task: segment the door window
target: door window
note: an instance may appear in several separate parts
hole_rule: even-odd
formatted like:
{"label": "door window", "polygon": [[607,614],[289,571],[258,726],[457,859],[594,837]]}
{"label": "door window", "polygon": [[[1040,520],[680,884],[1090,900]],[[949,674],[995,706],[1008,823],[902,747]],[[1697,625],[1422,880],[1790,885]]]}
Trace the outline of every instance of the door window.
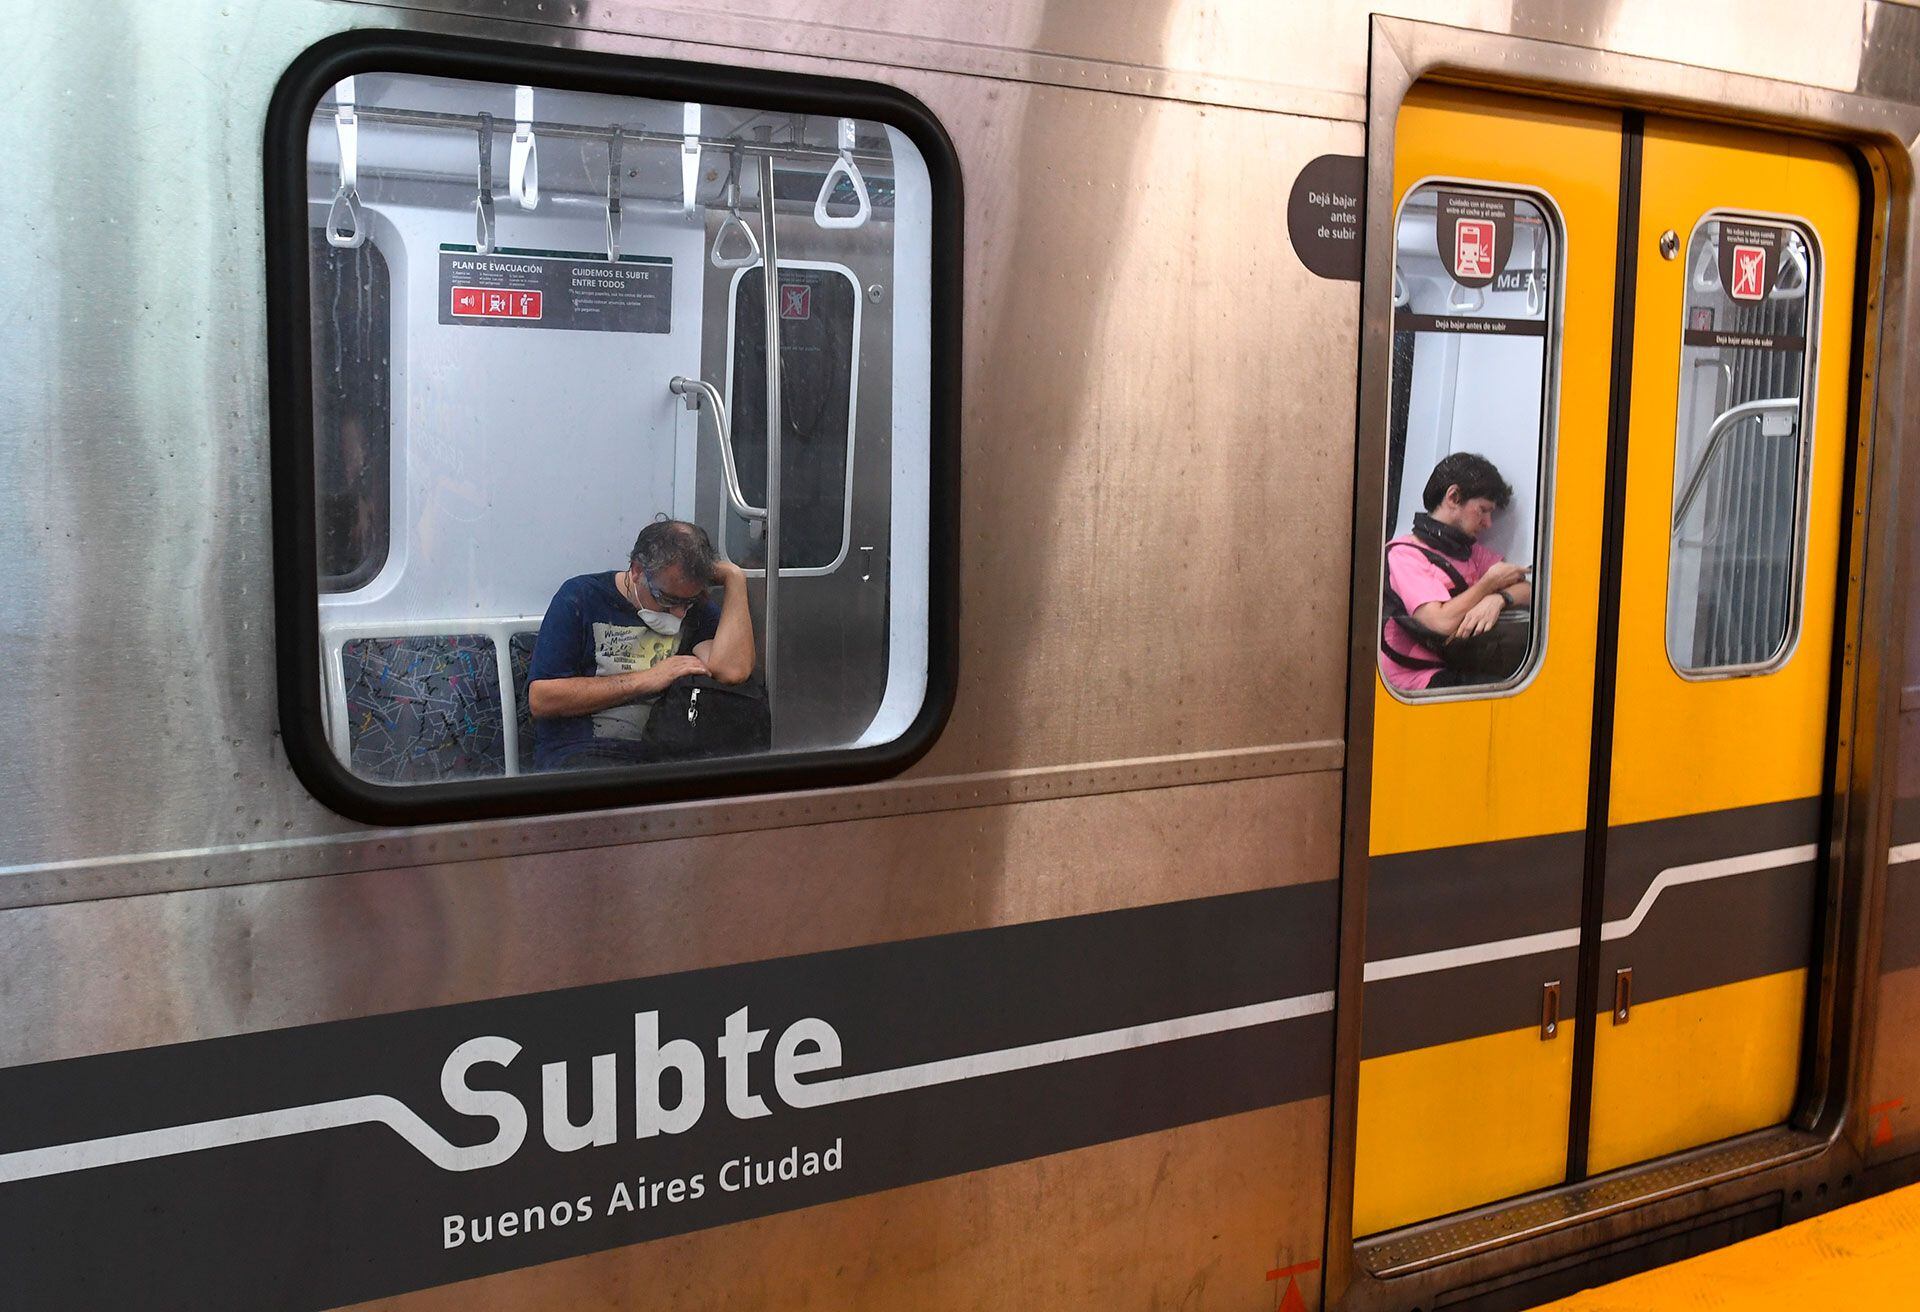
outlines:
{"label": "door window", "polygon": [[[831,569],[847,550],[861,303],[851,276],[842,268],[807,267],[782,261],[780,283],[782,393],[781,571]],[[760,266],[740,272],[733,284],[733,323],[729,386],[735,456],[744,498],[754,505],[766,505],[766,360],[763,271]],[[766,562],[764,522],[732,514],[726,526],[728,552],[745,568],[763,570]]]}
{"label": "door window", "polygon": [[1401,209],[1396,236],[1394,352],[1379,666],[1386,685],[1399,697],[1426,697],[1509,690],[1527,679],[1543,652],[1554,377],[1557,346],[1557,217],[1542,196],[1461,184],[1431,183],[1414,188]]}
{"label": "door window", "polygon": [[1808,424],[1809,303],[1818,304],[1818,251],[1797,226],[1725,215],[1708,218],[1695,228],[1688,249],[1666,624],[1667,653],[1676,670],[1687,675],[1757,673],[1773,667],[1789,653],[1798,624],[1811,434]]}

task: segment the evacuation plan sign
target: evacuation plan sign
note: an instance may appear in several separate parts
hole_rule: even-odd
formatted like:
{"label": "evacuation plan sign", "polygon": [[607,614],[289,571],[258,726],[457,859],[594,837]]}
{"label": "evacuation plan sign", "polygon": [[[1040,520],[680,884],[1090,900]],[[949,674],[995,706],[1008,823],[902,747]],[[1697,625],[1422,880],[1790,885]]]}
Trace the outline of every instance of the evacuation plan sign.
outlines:
{"label": "evacuation plan sign", "polygon": [[612,263],[595,253],[501,248],[482,256],[469,246],[443,245],[439,253],[439,322],[444,325],[569,329],[579,331],[665,333],[671,330],[672,261],[658,256],[624,256]]}

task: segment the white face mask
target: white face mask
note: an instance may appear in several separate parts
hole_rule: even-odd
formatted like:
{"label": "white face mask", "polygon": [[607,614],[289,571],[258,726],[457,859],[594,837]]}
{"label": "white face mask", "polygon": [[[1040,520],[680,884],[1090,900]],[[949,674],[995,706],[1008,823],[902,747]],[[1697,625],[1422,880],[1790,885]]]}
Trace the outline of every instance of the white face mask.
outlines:
{"label": "white face mask", "polygon": [[[643,623],[650,629],[661,636],[674,637],[680,633],[682,619],[670,613],[654,611],[637,604],[636,609]],[[642,594],[642,583],[638,574],[630,570],[626,576],[628,584],[621,589],[624,597],[627,585],[631,587],[636,600]]]}

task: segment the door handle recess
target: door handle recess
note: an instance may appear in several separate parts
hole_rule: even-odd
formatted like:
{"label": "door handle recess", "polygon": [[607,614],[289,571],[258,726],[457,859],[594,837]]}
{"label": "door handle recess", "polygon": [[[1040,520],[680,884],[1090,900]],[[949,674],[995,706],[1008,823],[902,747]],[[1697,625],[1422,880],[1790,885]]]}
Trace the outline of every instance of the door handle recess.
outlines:
{"label": "door handle recess", "polygon": [[1615,1025],[1627,1024],[1630,1017],[1632,986],[1632,967],[1616,969],[1612,1019]]}
{"label": "door handle recess", "polygon": [[1550,1041],[1557,1037],[1560,1015],[1560,1003],[1561,983],[1557,980],[1547,982],[1543,985],[1540,1032],[1541,1041]]}

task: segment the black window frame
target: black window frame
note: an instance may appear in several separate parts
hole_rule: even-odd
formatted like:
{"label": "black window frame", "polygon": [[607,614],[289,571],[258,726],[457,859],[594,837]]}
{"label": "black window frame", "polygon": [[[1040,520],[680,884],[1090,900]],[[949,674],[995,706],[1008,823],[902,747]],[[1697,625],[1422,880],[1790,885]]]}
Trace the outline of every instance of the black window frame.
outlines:
{"label": "black window frame", "polygon": [[[301,783],[322,803],[348,818],[373,824],[407,825],[624,807],[871,782],[903,771],[931,748],[951,714],[957,684],[963,196],[959,159],[945,130],[924,103],[896,88],[850,79],[510,44],[416,32],[361,30],[325,38],[298,56],[279,81],[267,111],[264,142],[267,335],[279,723],[288,759]],[[890,125],[908,138],[924,159],[931,183],[928,658],[925,697],[913,723],[892,743],[656,766],[404,785],[378,784],[353,775],[329,747],[324,718],[316,528],[307,149],[313,112],[331,88],[346,76],[397,73],[543,86],[669,101],[697,101],[775,112],[858,118]]]}

